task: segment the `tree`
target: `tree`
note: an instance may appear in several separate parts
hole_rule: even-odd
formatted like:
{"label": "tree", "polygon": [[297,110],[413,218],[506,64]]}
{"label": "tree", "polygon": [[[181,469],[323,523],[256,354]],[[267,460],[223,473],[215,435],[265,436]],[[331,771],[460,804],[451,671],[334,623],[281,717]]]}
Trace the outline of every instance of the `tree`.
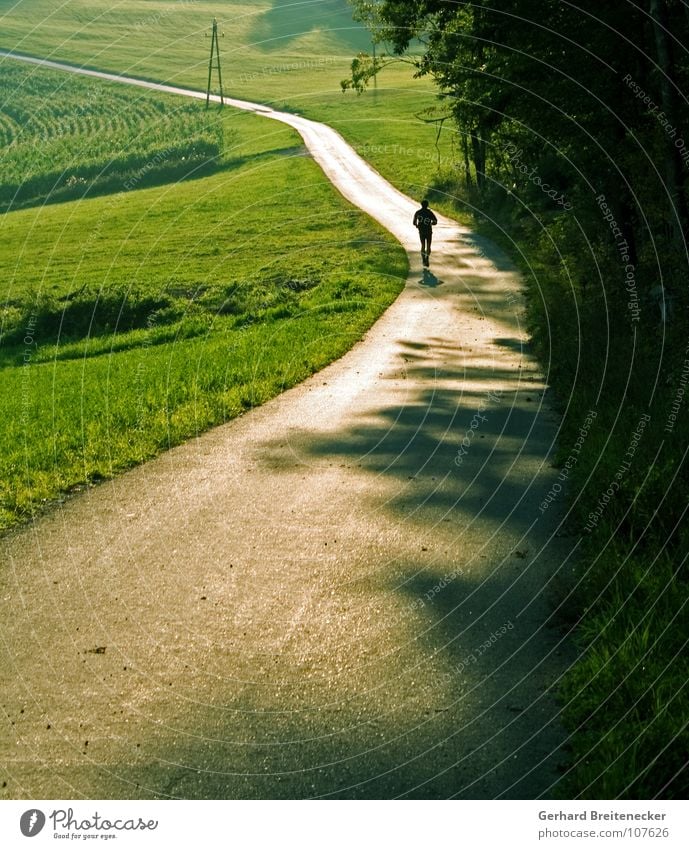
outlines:
{"label": "tree", "polygon": [[[687,7],[678,0],[630,0],[559,2],[552,0],[506,0],[502,3],[386,0],[363,2],[354,1],[356,15],[373,29],[374,37],[390,42],[394,54],[408,57],[419,75],[432,75],[463,139],[465,183],[475,188],[486,203],[501,183],[523,194],[546,222],[563,213],[546,193],[538,191],[538,181],[556,186],[577,205],[577,214],[599,253],[619,265],[616,243],[595,199],[603,195],[629,247],[633,264],[667,244],[676,260],[675,288],[683,277],[682,258],[689,221],[687,210],[687,168],[689,164],[689,134],[687,102],[682,93],[689,82],[686,43],[689,30]],[[361,91],[372,69],[370,57],[359,57],[350,83]],[[575,266],[582,244],[575,244],[571,253]],[[513,150],[519,151],[519,168],[515,163]],[[684,154],[682,146],[684,127],[687,135]]]}

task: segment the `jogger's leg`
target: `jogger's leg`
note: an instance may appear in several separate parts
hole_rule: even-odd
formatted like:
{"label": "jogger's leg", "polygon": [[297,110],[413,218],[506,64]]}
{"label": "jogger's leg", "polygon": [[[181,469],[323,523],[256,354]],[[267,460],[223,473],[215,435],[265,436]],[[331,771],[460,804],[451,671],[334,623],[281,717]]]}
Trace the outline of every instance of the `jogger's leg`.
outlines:
{"label": "jogger's leg", "polygon": [[427,234],[423,234],[421,238],[422,248],[421,250],[422,254],[422,259],[424,266],[429,266],[430,243],[430,239]]}

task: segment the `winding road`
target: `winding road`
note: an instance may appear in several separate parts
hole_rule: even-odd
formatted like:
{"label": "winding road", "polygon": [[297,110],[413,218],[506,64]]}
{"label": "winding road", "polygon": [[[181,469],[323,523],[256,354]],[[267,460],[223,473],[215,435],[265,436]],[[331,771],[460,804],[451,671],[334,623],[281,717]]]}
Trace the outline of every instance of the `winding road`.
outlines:
{"label": "winding road", "polygon": [[[379,221],[410,251],[411,273],[403,293],[361,341],[343,358],[275,400],[75,499],[1,541],[0,600],[0,703],[5,728],[0,741],[0,798],[530,798],[555,796],[566,756],[555,688],[573,653],[552,615],[558,584],[571,576],[572,539],[560,534],[561,504],[538,509],[558,474],[551,466],[558,421],[545,402],[545,378],[527,351],[518,274],[493,246],[445,217],[436,229],[431,273],[423,275],[411,215],[417,204],[392,187],[327,126],[257,104],[227,99],[227,104],[287,123],[301,134],[310,152],[345,198]],[[206,94],[37,60],[25,61],[192,97]]]}

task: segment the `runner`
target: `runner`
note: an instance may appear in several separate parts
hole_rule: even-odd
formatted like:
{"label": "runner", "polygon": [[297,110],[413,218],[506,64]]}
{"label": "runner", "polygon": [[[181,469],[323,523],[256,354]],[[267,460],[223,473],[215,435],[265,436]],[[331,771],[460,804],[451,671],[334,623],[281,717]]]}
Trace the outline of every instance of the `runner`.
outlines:
{"label": "runner", "polygon": [[421,244],[422,260],[424,267],[429,267],[429,260],[431,251],[432,233],[432,227],[438,223],[437,218],[429,206],[429,200],[423,199],[421,208],[414,213],[413,224],[418,228]]}

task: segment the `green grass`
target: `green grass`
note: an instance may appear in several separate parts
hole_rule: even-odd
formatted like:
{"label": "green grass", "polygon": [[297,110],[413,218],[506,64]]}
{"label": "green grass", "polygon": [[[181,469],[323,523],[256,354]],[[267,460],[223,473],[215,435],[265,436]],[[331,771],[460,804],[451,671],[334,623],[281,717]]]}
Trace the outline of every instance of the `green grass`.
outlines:
{"label": "green grass", "polygon": [[222,124],[198,105],[170,96],[128,90],[120,85],[90,81],[85,78],[53,72],[17,63],[0,64],[0,88],[5,94],[0,102],[0,141],[2,172],[0,184],[0,210],[47,201],[51,202],[111,191],[132,179],[139,186],[161,183],[213,170],[223,150]]}
{"label": "green grass", "polygon": [[[210,40],[204,36],[214,14],[226,36],[221,40],[224,92],[237,98],[265,102],[332,124],[395,186],[414,195],[425,194],[437,181],[438,155],[445,173],[457,159],[455,134],[447,121],[436,152],[437,125],[423,122],[429,110],[443,115],[446,106],[438,103],[434,86],[427,80],[414,80],[409,65],[393,65],[380,75],[378,92],[370,91],[361,96],[341,92],[340,81],[349,74],[350,61],[359,50],[370,50],[370,35],[351,19],[347,0],[306,0],[302,2],[233,2],[157,3],[129,0],[114,5],[103,0],[70,0],[57,6],[48,0],[0,0],[0,47],[95,68],[205,90],[207,80]],[[439,208],[450,209],[441,192],[435,192],[434,201]]]}
{"label": "green grass", "polygon": [[183,2],[171,0],[129,0],[113,4],[104,0],[67,0],[59,5],[50,0],[0,0],[0,48],[79,63],[119,73],[153,78],[206,90],[210,41],[207,37],[213,17],[217,18],[223,36],[221,42],[224,87],[238,97],[280,98],[287,92],[305,94],[322,90],[334,90],[346,73],[353,54],[371,45],[367,31],[352,21],[347,0],[307,0],[303,2],[239,2],[235,0]]}
{"label": "green grass", "polygon": [[211,113],[222,122],[225,138],[232,139],[215,174],[158,187],[125,189],[112,195],[11,212],[2,217],[1,265],[11,270],[4,287],[2,337],[0,345],[0,418],[4,430],[0,455],[0,527],[9,527],[75,487],[110,476],[239,413],[292,386],[345,352],[395,297],[406,278],[406,255],[388,234],[343,200],[302,149],[298,136],[288,128],[248,114],[229,111]]}

